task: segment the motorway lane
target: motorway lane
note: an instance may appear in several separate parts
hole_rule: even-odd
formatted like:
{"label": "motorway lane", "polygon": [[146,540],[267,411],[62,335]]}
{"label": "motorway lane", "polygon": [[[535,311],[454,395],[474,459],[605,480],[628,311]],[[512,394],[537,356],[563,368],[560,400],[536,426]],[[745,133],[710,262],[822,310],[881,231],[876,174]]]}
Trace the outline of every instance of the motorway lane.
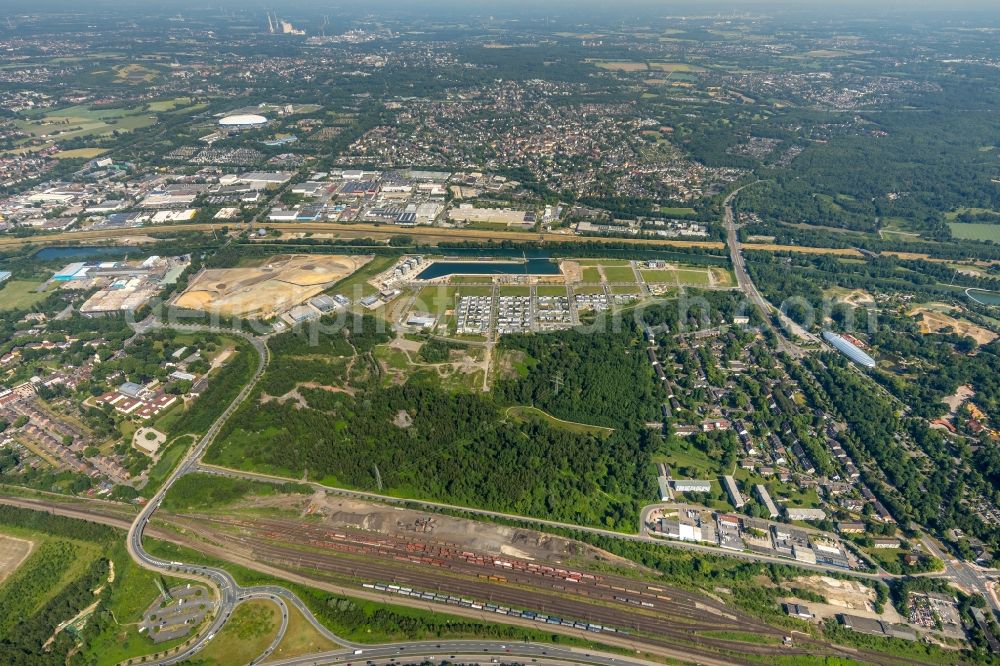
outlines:
{"label": "motorway lane", "polygon": [[283,639],[287,631],[288,625],[288,607],[284,600],[280,597],[259,591],[240,597],[239,603],[243,603],[251,600],[265,600],[274,603],[278,606],[281,613],[281,622],[277,633],[267,649],[256,658],[250,662],[250,666],[253,666],[267,659],[274,651]]}
{"label": "motorway lane", "polygon": [[[206,631],[186,649],[171,656],[144,663],[166,666],[184,661],[203,649],[224,625],[243,596],[267,595],[292,603],[319,632],[333,642],[347,646],[353,650],[380,649],[352,642],[334,634],[321,624],[298,597],[282,587],[270,586],[242,588],[229,573],[222,569],[160,560],[149,555],[142,546],[141,539],[150,519],[175,481],[198,467],[199,460],[228,419],[250,394],[262,376],[270,357],[265,340],[239,332],[228,331],[246,338],[259,354],[259,364],[251,380],[209,429],[199,442],[193,447],[155,495],[149,500],[130,527],[127,542],[129,553],[140,566],[172,575],[197,576],[206,579],[216,588],[219,598],[219,611]],[[170,326],[176,329],[218,332],[215,328],[194,325]],[[500,651],[504,644],[483,642],[484,649]],[[591,663],[607,663],[594,656],[589,662],[578,655],[573,661]],[[142,326],[142,333],[156,326],[147,321]],[[274,643],[257,661],[268,656],[278,643]],[[283,607],[284,625],[282,637],[287,626],[287,608]],[[422,644],[421,650],[427,650],[427,644]],[[538,649],[548,649],[540,645]],[[615,658],[609,657],[613,663]]]}
{"label": "motorway lane", "polygon": [[780,350],[791,355],[801,356],[802,352],[796,346],[785,339],[781,332],[777,331],[773,325],[770,314],[772,306],[761,295],[747,272],[735,223],[735,218],[732,207],[732,201],[739,192],[750,185],[746,185],[731,192],[724,200],[724,222],[727,234],[727,243],[730,253],[731,261],[739,288],[751,301],[758,310],[762,317],[765,325],[774,335]]}
{"label": "motorway lane", "polygon": [[[605,654],[579,649],[537,645],[533,644],[466,641],[444,641],[436,644],[420,643],[403,643],[362,649],[361,654],[355,654],[354,650],[333,651],[317,655],[310,655],[271,662],[275,666],[307,666],[331,664],[361,664],[369,661],[382,662],[390,660],[416,662],[426,659],[431,660],[445,658],[456,661],[468,661],[529,659],[540,664],[555,664],[582,663],[604,666],[652,666],[659,663],[632,657]],[[733,662],[718,660],[695,662],[712,666],[728,666]]]}
{"label": "motorway lane", "polygon": [[[196,565],[187,565],[180,562],[167,562],[153,557],[142,547],[142,535],[152,515],[159,507],[166,493],[179,478],[190,471],[228,419],[250,394],[263,374],[270,355],[263,340],[240,332],[228,331],[228,333],[238,335],[250,342],[259,355],[259,363],[252,378],[198,442],[187,454],[180,465],[172,472],[158,492],[150,499],[130,526],[127,543],[129,553],[140,566],[167,574],[206,579],[216,591],[219,599],[219,608],[208,628],[191,645],[175,654],[150,663],[167,665],[181,662],[200,651],[224,625],[243,596],[268,595],[264,588],[241,588],[230,574],[224,570]],[[209,327],[190,325],[173,326],[173,329],[219,332]],[[304,615],[317,629],[326,630],[306,608]],[[137,327],[140,331],[145,332],[159,325],[148,320]],[[287,617],[287,608],[283,607],[283,612]]]}

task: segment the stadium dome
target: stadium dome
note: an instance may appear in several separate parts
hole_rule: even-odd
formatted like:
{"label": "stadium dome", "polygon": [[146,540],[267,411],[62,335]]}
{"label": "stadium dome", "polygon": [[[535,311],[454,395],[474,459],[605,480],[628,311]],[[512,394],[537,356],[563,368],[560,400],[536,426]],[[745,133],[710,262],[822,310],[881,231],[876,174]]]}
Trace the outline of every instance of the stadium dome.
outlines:
{"label": "stadium dome", "polygon": [[219,122],[220,127],[233,128],[244,128],[261,126],[268,122],[267,118],[259,115],[251,114],[240,114],[223,117]]}

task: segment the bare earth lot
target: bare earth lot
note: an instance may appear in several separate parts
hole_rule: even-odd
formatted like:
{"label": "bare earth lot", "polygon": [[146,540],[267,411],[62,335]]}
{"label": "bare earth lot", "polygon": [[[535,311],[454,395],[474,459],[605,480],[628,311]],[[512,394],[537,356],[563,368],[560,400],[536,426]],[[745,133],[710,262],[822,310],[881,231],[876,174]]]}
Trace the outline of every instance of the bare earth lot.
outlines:
{"label": "bare earth lot", "polygon": [[283,255],[270,258],[265,264],[255,267],[206,270],[199,274],[184,293],[180,295],[175,303],[178,307],[217,312],[224,315],[243,315],[258,314],[266,316],[280,313],[320,293],[340,280],[352,274],[371,260],[372,256],[316,255]]}
{"label": "bare earth lot", "polygon": [[925,334],[937,332],[949,327],[957,334],[974,338],[978,344],[983,345],[988,344],[998,337],[996,333],[967,321],[955,318],[937,308],[919,306],[907,312],[909,316],[920,318],[920,331]]}
{"label": "bare earth lot", "polygon": [[34,546],[33,542],[0,534],[0,584],[25,561],[32,551]]}

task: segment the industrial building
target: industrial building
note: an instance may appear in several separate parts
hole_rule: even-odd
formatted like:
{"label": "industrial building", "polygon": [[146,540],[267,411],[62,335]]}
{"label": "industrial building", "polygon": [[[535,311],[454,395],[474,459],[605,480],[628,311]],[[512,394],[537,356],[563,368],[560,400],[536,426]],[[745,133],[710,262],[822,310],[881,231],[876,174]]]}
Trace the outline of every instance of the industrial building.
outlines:
{"label": "industrial building", "polygon": [[806,606],[793,603],[785,603],[784,606],[786,612],[789,616],[807,620],[811,620],[814,616]]}
{"label": "industrial building", "polygon": [[892,624],[878,620],[845,614],[838,614],[837,619],[844,627],[860,633],[878,636],[896,638],[912,641],[917,640],[916,632],[904,625]]}
{"label": "industrial building", "polygon": [[830,331],[823,331],[823,338],[835,348],[851,360],[858,364],[868,368],[874,368],[876,364],[875,360],[853,343],[845,338]]}

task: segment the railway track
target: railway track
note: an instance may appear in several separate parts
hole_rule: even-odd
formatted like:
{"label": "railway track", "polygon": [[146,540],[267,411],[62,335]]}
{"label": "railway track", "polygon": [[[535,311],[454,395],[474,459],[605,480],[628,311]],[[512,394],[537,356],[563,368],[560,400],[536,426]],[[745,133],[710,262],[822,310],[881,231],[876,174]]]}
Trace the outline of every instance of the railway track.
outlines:
{"label": "railway track", "polygon": [[[213,517],[184,516],[185,526],[227,547],[245,549],[253,559],[307,575],[352,581],[357,585],[381,583],[524,610],[616,628],[628,633],[637,646],[680,647],[705,658],[736,654],[771,655],[818,654],[855,655],[803,637],[793,646],[781,645],[783,633],[715,601],[664,585],[654,585],[625,577],[602,575],[570,582],[539,570],[542,566],[516,569],[504,565],[517,558],[488,556],[445,544],[431,544],[434,557],[409,540],[269,519],[228,521]],[[763,636],[775,644],[750,644],[704,634],[729,631]],[[227,524],[238,533],[224,531]],[[442,605],[428,601],[428,607]]]}

